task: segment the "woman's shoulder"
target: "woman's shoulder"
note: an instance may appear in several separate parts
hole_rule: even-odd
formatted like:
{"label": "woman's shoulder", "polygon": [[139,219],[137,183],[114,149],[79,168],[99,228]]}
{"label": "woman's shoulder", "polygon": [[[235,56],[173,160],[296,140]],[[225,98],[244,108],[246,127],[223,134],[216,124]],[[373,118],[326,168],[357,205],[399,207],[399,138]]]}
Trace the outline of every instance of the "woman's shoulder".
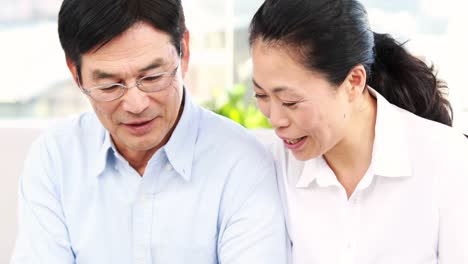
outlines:
{"label": "woman's shoulder", "polygon": [[460,161],[465,160],[468,164],[468,138],[459,129],[448,126],[431,120],[425,119],[408,112],[403,112],[401,113],[406,121],[409,143],[414,152],[421,154],[430,155],[439,160],[448,159],[446,160]]}

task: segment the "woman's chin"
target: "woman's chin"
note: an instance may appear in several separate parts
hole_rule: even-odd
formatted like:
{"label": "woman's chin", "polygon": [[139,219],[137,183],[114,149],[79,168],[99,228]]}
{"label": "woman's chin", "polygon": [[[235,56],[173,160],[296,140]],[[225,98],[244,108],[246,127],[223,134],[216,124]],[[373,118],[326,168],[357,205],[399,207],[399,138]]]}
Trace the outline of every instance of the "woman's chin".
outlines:
{"label": "woman's chin", "polygon": [[318,151],[319,150],[313,147],[315,146],[311,146],[310,142],[307,142],[301,149],[297,150],[290,150],[293,155],[297,160],[304,161],[310,160],[320,156],[322,154]]}
{"label": "woman's chin", "polygon": [[296,160],[303,161],[305,161],[313,159],[321,155],[305,155],[301,153],[293,153],[295,152],[292,153]]}

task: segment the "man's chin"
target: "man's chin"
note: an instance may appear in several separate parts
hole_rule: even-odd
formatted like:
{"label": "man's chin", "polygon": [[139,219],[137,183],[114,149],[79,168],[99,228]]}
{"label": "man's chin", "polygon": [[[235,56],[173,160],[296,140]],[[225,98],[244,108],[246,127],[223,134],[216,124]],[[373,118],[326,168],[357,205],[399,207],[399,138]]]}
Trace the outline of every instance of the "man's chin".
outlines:
{"label": "man's chin", "polygon": [[128,147],[130,149],[134,151],[140,151],[140,152],[153,150],[159,146],[160,146],[159,141],[155,142],[141,141],[135,141],[137,142],[133,142],[133,144],[129,144]]}
{"label": "man's chin", "polygon": [[129,136],[124,137],[126,138],[122,138],[122,140],[118,140],[118,142],[113,141],[119,149],[120,152],[142,152],[155,150],[157,148],[161,146],[161,141],[158,137],[158,139],[149,139],[144,137]]}

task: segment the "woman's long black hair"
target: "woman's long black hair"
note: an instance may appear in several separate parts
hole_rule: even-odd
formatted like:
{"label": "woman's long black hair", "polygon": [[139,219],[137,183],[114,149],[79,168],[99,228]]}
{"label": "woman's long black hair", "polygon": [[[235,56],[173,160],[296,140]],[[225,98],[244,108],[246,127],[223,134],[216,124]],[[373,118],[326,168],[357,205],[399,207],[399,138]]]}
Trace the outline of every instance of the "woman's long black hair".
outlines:
{"label": "woman's long black hair", "polygon": [[437,78],[432,67],[427,66],[424,62],[407,52],[404,47],[388,34],[381,34],[375,33],[370,29],[366,10],[360,2],[352,0],[266,0],[254,16],[250,26],[250,41],[251,45],[258,39],[268,42],[283,44],[287,46],[298,48],[300,58],[306,68],[323,73],[331,83],[338,85],[343,82],[352,68],[358,65],[364,65],[368,76],[367,84],[376,90],[390,102],[419,116],[451,126],[453,114],[451,106],[443,92],[447,87],[445,83]]}

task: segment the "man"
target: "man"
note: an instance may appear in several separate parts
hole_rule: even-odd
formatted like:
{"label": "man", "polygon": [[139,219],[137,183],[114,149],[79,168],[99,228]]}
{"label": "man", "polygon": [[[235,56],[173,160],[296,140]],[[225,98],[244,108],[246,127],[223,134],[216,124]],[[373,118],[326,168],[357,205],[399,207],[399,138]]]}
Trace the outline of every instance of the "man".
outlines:
{"label": "man", "polygon": [[273,264],[286,262],[286,243],[284,221],[277,192],[274,165],[268,153],[240,127],[195,105],[183,85],[189,62],[189,34],[186,29],[180,0],[64,0],[59,16],[59,34],[70,71],[76,83],[89,100],[95,112],[84,114],[46,133],[34,144],[26,162],[24,173],[20,181],[20,229],[12,263],[45,263],[49,264],[86,263],[160,263],[165,264],[258,263]]}

